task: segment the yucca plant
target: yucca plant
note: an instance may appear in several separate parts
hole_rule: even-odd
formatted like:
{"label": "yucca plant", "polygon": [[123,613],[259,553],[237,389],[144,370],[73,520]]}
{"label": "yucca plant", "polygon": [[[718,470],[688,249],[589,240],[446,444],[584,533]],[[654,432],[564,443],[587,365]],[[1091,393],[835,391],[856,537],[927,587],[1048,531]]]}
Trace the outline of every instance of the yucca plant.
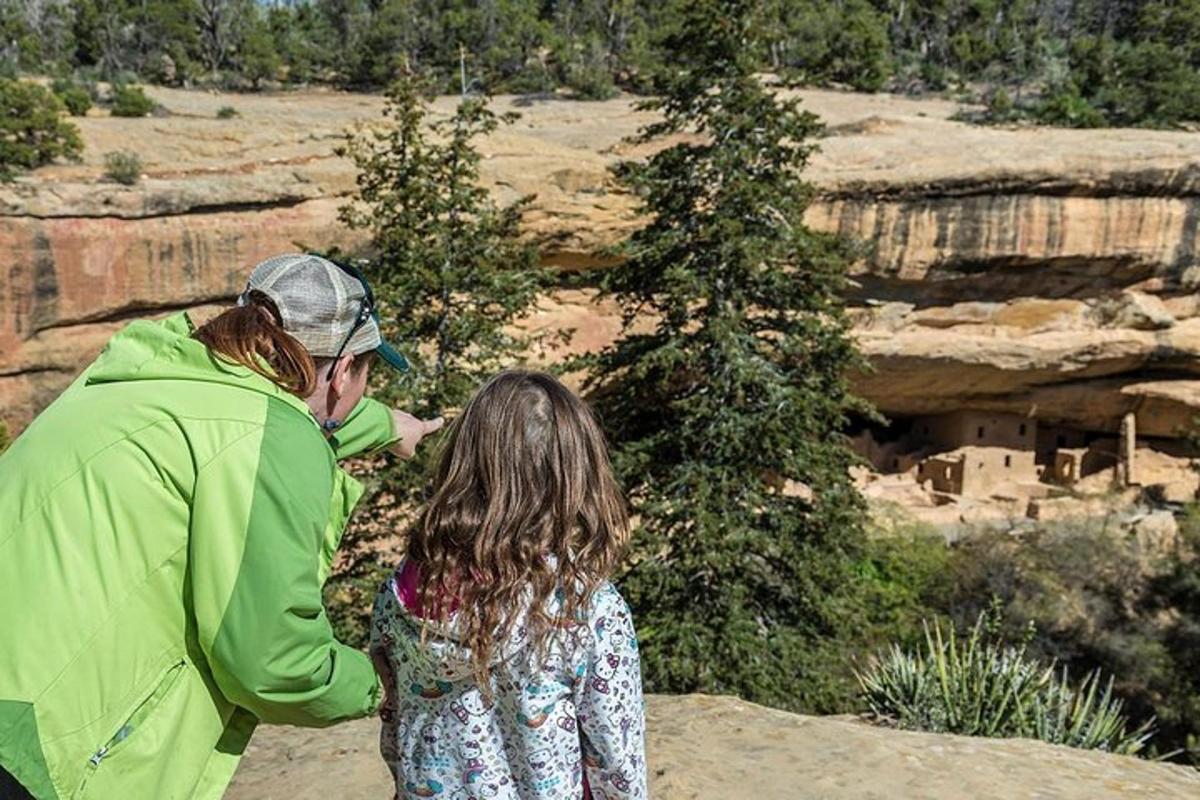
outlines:
{"label": "yucca plant", "polygon": [[1102,681],[1098,670],[1088,674],[1077,687],[1071,685],[1065,668],[1059,673],[1054,664],[1046,666],[1027,656],[1025,646],[1004,643],[988,630],[988,612],[983,612],[965,638],[952,629],[944,634],[940,623],[925,623],[925,651],[911,653],[895,645],[872,660],[864,670],[854,670],[867,705],[877,717],[900,728],[978,736],[1030,738],[1066,746],[1132,755],[1142,752],[1153,734],[1152,720],[1132,729],[1123,711],[1123,701],[1113,696],[1113,680]]}

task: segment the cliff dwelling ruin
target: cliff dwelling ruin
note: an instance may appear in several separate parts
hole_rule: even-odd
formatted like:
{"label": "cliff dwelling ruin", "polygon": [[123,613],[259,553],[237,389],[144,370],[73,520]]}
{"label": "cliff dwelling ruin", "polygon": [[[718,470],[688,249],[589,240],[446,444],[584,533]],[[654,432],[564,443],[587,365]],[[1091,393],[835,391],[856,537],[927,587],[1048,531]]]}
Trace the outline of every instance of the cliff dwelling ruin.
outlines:
{"label": "cliff dwelling ruin", "polygon": [[1150,492],[1159,501],[1184,502],[1195,498],[1200,481],[1183,441],[1138,437],[1138,413],[1128,412],[1120,421],[1115,434],[1105,431],[1088,431],[1025,415],[965,409],[942,414],[897,419],[884,428],[866,427],[853,437],[855,449],[873,471],[859,477],[867,493],[887,500],[889,496],[908,507],[914,506],[914,490],[926,495],[931,506],[960,506],[993,502],[1021,516],[1039,517],[1047,499],[1126,491]]}

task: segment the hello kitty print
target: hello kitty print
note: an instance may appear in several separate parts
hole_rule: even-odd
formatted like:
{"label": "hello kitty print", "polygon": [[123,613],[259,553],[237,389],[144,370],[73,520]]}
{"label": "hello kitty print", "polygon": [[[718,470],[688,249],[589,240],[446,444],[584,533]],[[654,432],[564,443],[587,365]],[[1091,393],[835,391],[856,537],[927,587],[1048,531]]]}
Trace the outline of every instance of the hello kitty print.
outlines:
{"label": "hello kitty print", "polygon": [[371,651],[389,664],[390,697],[382,712],[381,751],[396,781],[396,798],[531,800],[643,800],[647,795],[644,749],[644,711],[637,641],[628,605],[609,583],[596,592],[576,642],[569,636],[558,637],[540,663],[533,664],[521,629],[503,646],[493,669],[491,699],[485,700],[468,669],[468,652],[452,638],[452,624],[421,644],[421,621],[405,603],[396,576],[383,585],[375,604],[371,634]]}

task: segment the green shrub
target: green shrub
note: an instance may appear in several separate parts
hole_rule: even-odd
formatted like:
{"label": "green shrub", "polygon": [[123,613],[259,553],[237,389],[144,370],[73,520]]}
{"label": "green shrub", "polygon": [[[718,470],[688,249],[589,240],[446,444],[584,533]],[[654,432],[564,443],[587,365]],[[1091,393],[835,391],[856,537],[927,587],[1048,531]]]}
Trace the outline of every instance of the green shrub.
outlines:
{"label": "green shrub", "polygon": [[553,92],[558,85],[554,75],[540,62],[536,61],[525,66],[504,82],[503,87],[504,91],[519,94],[537,94]]}
{"label": "green shrub", "polygon": [[146,116],[153,112],[156,107],[155,102],[147,96],[141,87],[128,85],[117,85],[112,88],[111,99],[111,112],[113,116],[124,117],[141,117]]}
{"label": "green shrub", "polygon": [[[992,598],[1003,611],[1004,634],[1016,639],[1032,619],[1037,631],[1028,644],[1028,653],[1039,659],[1061,663],[1077,675],[1097,670],[1116,676],[1116,689],[1134,720],[1154,719],[1157,732],[1153,743],[1162,753],[1192,747],[1200,735],[1200,560],[1200,514],[1194,508],[1179,518],[1180,532],[1174,551],[1149,560],[1137,539],[1099,521],[1051,524],[1017,537],[1003,532],[969,537],[954,547],[949,568],[953,586],[936,600],[935,607],[951,615],[961,625],[967,625]],[[1190,755],[1200,765],[1200,749]]]}
{"label": "green shrub", "polygon": [[219,119],[231,119],[240,116],[238,111],[231,106],[224,106],[217,110],[216,117]]}
{"label": "green shrub", "polygon": [[853,650],[864,653],[895,642],[907,645],[921,641],[922,622],[936,612],[937,604],[951,589],[953,580],[950,568],[953,552],[941,536],[918,524],[901,521],[891,524],[887,533],[879,530],[878,522],[870,528],[863,556],[856,568],[862,590],[857,599],[858,607],[854,614],[864,635],[862,645]]}
{"label": "green shrub", "polygon": [[1104,114],[1083,97],[1072,87],[1055,93],[1047,97],[1036,109],[1035,116],[1043,124],[1080,128],[1106,127],[1107,121]]}
{"label": "green shrub", "polygon": [[895,645],[857,674],[867,704],[876,715],[906,729],[1001,738],[1022,737],[1084,749],[1099,749],[1129,755],[1140,754],[1153,734],[1149,722],[1132,729],[1123,711],[1123,702],[1113,696],[1113,680],[1102,683],[1099,671],[1090,672],[1076,688],[1070,684],[1065,668],[1060,675],[1054,665],[1045,666],[1026,655],[1025,646],[1007,646],[986,631],[987,614],[981,615],[965,639],[957,637],[952,626],[945,637],[938,622],[926,627],[924,652],[910,651]]}
{"label": "green shrub", "polygon": [[1119,41],[1106,35],[1076,37],[1067,50],[1068,73],[1052,81],[1044,99],[1035,107],[1035,116],[1044,123],[1076,127],[1127,126],[1168,127],[1200,119],[1200,74],[1185,49],[1166,41]]}
{"label": "green shrub", "polygon": [[77,160],[83,147],[77,128],[67,120],[62,119],[63,105],[47,88],[28,82],[0,78],[0,179],[9,180],[16,170],[35,168],[61,157]]}
{"label": "green shrub", "polygon": [[987,115],[990,121],[1001,122],[1013,119],[1016,115],[1016,109],[1012,98],[1004,87],[996,87],[987,96]]}
{"label": "green shrub", "polygon": [[70,81],[59,79],[52,84],[52,91],[63,104],[72,116],[85,116],[87,112],[92,106],[92,97],[85,87]]}
{"label": "green shrub", "polygon": [[140,179],[143,165],[140,157],[132,151],[114,151],[105,154],[105,176],[118,183],[128,186],[136,184]]}
{"label": "green shrub", "polygon": [[1106,83],[1096,91],[1095,104],[1101,107],[1112,124],[1154,127],[1166,127],[1200,119],[1200,76],[1179,51],[1160,42],[1139,42],[1118,47],[1112,71],[1106,75]]}
{"label": "green shrub", "polygon": [[840,55],[833,66],[833,79],[846,83],[856,90],[873,92],[882,89],[890,74],[889,45],[884,18],[865,4],[858,8],[847,12],[834,40],[834,51]]}
{"label": "green shrub", "polygon": [[577,98],[583,100],[604,100],[612,98],[616,93],[616,88],[612,80],[611,74],[605,68],[589,65],[582,65],[571,70],[568,79],[568,85],[574,92]]}
{"label": "green shrub", "polygon": [[917,525],[902,524],[885,533],[872,529],[854,569],[854,579],[839,599],[844,623],[813,641],[805,651],[803,666],[792,679],[793,707],[819,713],[856,713],[862,710],[857,683],[846,663],[857,663],[892,642],[908,646],[922,641],[922,621],[935,612],[938,600],[948,593],[951,582],[950,564],[951,552],[944,539]]}
{"label": "green shrub", "polygon": [[255,24],[244,32],[240,50],[237,59],[241,78],[248,80],[255,89],[260,88],[263,82],[276,80],[279,76],[283,63],[269,28],[263,24]]}
{"label": "green shrub", "polygon": [[878,91],[891,75],[890,50],[886,19],[865,0],[850,0],[837,3],[776,3],[764,9],[766,24],[774,29],[778,38],[771,46],[773,66],[790,80],[820,85],[836,82],[846,84],[857,90]]}

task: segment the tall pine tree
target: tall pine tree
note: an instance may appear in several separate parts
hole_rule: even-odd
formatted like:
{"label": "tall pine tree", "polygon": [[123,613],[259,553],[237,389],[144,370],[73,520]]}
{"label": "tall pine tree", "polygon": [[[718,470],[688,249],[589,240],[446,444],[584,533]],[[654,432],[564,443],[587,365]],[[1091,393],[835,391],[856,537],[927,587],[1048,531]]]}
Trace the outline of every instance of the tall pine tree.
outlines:
{"label": "tall pine tree", "polygon": [[[640,131],[637,142],[686,133],[644,163],[621,165],[617,175],[640,199],[648,223],[627,243],[628,261],[605,278],[604,289],[622,308],[626,327],[619,341],[596,357],[589,389],[613,437],[617,467],[639,522],[632,567],[621,581],[642,631],[645,678],[652,692],[733,692],[756,701],[789,708],[830,708],[849,695],[845,654],[836,651],[854,631],[843,608],[850,598],[863,540],[863,505],[847,474],[854,460],[840,431],[857,402],[847,388],[847,372],[859,362],[838,295],[845,282],[847,247],[835,238],[809,230],[801,219],[814,191],[801,175],[821,126],[796,100],[767,91],[755,76],[761,57],[752,22],[753,3],[742,0],[701,0],[690,4],[666,46],[678,68],[663,79],[663,95],[645,105],[663,116]],[[647,317],[654,321],[653,331],[638,333]]]}
{"label": "tall pine tree", "polygon": [[[377,395],[425,420],[461,407],[477,388],[500,369],[520,362],[540,338],[523,334],[514,323],[533,310],[552,273],[538,265],[536,249],[519,239],[519,222],[530,197],[500,207],[480,183],[478,141],[512,119],[491,112],[486,97],[465,96],[450,117],[436,117],[428,107],[417,80],[407,75],[388,89],[384,123],[353,132],[342,150],[358,167],[356,200],[340,212],[348,226],[370,232],[366,272],[386,314],[383,327],[388,340],[403,343],[413,370],[403,375],[377,369]],[[365,519],[358,519],[343,548],[344,565],[331,584],[334,618],[344,638],[360,641],[371,598],[379,570],[395,560],[378,554],[380,540],[395,541],[406,517],[422,499],[435,446],[423,446],[413,459],[389,464],[375,482],[376,496]]]}

